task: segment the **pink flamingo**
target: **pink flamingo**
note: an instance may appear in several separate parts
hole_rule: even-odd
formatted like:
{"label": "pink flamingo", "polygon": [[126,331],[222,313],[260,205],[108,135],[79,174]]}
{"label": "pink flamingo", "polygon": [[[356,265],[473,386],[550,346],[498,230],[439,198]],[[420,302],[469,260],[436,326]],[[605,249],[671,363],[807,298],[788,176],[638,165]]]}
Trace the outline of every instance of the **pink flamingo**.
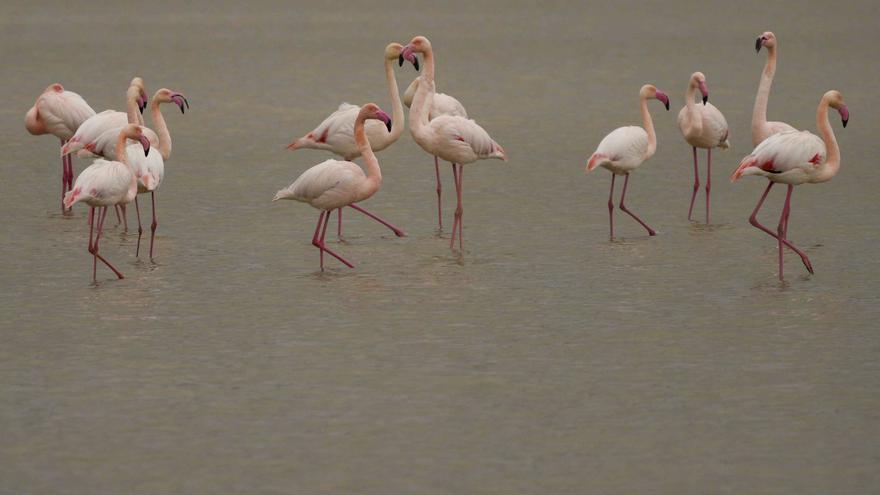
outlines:
{"label": "pink flamingo", "polygon": [[[64,205],[68,208],[79,202],[84,202],[90,206],[89,218],[90,234],[88,249],[93,256],[93,283],[96,282],[96,274],[97,260],[99,259],[113,271],[119,279],[125,278],[121,272],[99,254],[99,243],[108,206],[119,204],[126,204],[132,201],[137,193],[137,178],[134,170],[128,161],[125,151],[126,138],[139,141],[145,154],[149,154],[150,146],[149,140],[144,136],[141,127],[134,124],[128,124],[120,131],[117,140],[117,155],[121,161],[112,161],[97,159],[78,176],[72,188],[64,198]],[[97,234],[93,242],[93,233],[97,222]]]}
{"label": "pink flamingo", "polygon": [[[60,139],[62,148],[72,137],[83,122],[95,115],[94,111],[79,94],[65,90],[61,84],[55,83],[46,88],[26,114],[25,121],[26,130],[33,135],[52,134]],[[73,167],[71,157],[62,156],[62,214],[66,211],[63,205],[63,197],[70,188],[73,181]]]}
{"label": "pink flamingo", "polygon": [[657,233],[625,206],[624,201],[630,173],[655,154],[657,143],[656,136],[652,120],[647,104],[647,99],[658,99],[669,111],[669,99],[666,94],[652,85],[646,84],[639,91],[640,109],[643,127],[635,126],[620,127],[608,134],[601,142],[588,161],[587,173],[598,166],[602,166],[612,172],[612,180],[608,203],[610,231],[610,239],[614,238],[613,221],[613,202],[614,182],[616,175],[625,175],[625,180],[619,204],[620,209],[630,215],[645,228],[651,237]]}
{"label": "pink flamingo", "polygon": [[374,103],[368,103],[359,110],[354,126],[354,138],[367,169],[367,174],[356,164],[350,161],[328,160],[312,167],[306,171],[289,186],[276,194],[272,201],[293,200],[307,203],[321,211],[312,242],[320,251],[320,265],[323,272],[324,251],[328,253],[352,269],[354,265],[327,247],[325,240],[327,227],[332,210],[349,206],[390,228],[398,237],[403,236],[403,232],[389,223],[371,214],[356,204],[373,196],[378,190],[382,181],[381,171],[376,157],[366,136],[365,121],[369,119],[382,121],[390,131],[392,127],[392,119]]}
{"label": "pink flamingo", "polygon": [[[699,180],[697,156],[697,148],[707,148],[707,173],[705,189],[706,193],[706,223],[709,224],[709,213],[711,182],[711,151],[715,146],[724,149],[729,149],[729,131],[727,122],[722,113],[708,101],[708,90],[705,76],[700,72],[696,72],[691,76],[685,98],[686,105],[680,112],[678,118],[679,127],[686,141],[693,147],[694,169],[695,177],[692,196],[689,209],[688,217],[691,221],[695,199],[699,188]],[[695,104],[694,97],[697,89],[702,93],[703,106]]]}
{"label": "pink flamingo", "polygon": [[[449,95],[441,93],[435,93],[433,98],[428,117],[429,121],[441,115],[455,116],[468,118],[467,112],[463,105],[455,98]],[[439,160],[437,156],[434,156],[438,203],[438,228],[442,231],[442,188],[439,169]],[[418,88],[420,78],[416,77],[412,82],[405,92],[403,99],[404,105],[410,108],[415,94]],[[402,66],[403,57],[401,57],[400,61]]]}
{"label": "pink flamingo", "polygon": [[[287,148],[292,150],[303,149],[318,149],[332,152],[348,162],[362,155],[354,137],[354,124],[362,107],[343,102],[336,111],[322,121],[315,129],[304,136],[293,141]],[[386,149],[398,140],[404,130],[404,115],[395,73],[392,62],[399,60],[402,47],[399,43],[391,43],[386,46],[384,53],[384,66],[388,91],[391,102],[393,126],[387,131],[385,126],[377,122],[368,121],[365,125],[365,132],[374,153]],[[338,209],[338,217],[337,236],[342,237],[342,209]]]}
{"label": "pink flamingo", "polygon": [[[810,260],[805,253],[793,245],[787,238],[788,221],[790,213],[790,201],[794,186],[806,183],[820,183],[830,181],[840,169],[840,150],[828,117],[828,107],[835,108],[839,113],[845,128],[849,119],[849,112],[841,94],[836,90],[825,92],[819,103],[816,119],[821,138],[807,131],[791,131],[774,134],[763,141],[747,156],[743,159],[731,178],[732,183],[743,176],[756,175],[768,177],[769,183],[749,219],[751,224],[778,240],[779,279],[783,280],[783,244],[798,254],[809,272],[814,273]],[[757,214],[774,183],[782,183],[788,185],[785,203],[780,218],[776,233],[758,222]]]}
{"label": "pink flamingo", "polygon": [[[145,134],[150,140],[152,145],[157,147],[160,152],[149,155],[144,155],[136,144],[128,145],[125,149],[129,162],[134,168],[139,179],[138,186],[138,194],[151,193],[152,215],[150,249],[150,259],[154,259],[154,245],[155,233],[158,225],[155,205],[156,201],[155,192],[161,184],[164,176],[164,161],[170,158],[172,143],[169,131],[160,107],[164,103],[175,103],[184,115],[189,105],[185,96],[181,93],[162,88],[155,93],[150,104],[150,111],[156,128],[155,132],[144,127]],[[87,143],[85,147],[93,153],[111,160],[117,160],[115,146],[115,135],[118,135],[119,128],[106,130],[91,143]],[[140,217],[138,200],[135,196],[135,202],[138,225],[138,241],[135,255],[139,257],[139,250],[143,229]],[[156,136],[152,140],[149,136]]]}
{"label": "pink flamingo", "polygon": [[797,130],[785,122],[768,122],[766,117],[769,95],[776,69],[777,59],[777,40],[774,33],[767,31],[757,38],[755,45],[756,52],[760,52],[761,47],[767,47],[767,60],[762,73],[754,106],[751,127],[752,143],[755,147],[771,135],[776,133]]}
{"label": "pink flamingo", "polygon": [[488,133],[474,121],[462,117],[446,115],[429,120],[429,113],[435,92],[434,77],[434,59],[430,41],[422,36],[416,36],[404,48],[402,54],[404,58],[415,64],[415,53],[422,53],[425,61],[425,71],[420,77],[419,87],[414,96],[410,114],[410,130],[415,141],[427,152],[451,163],[457,192],[457,205],[449,248],[453,248],[457,230],[459,238],[459,250],[463,249],[462,215],[463,165],[475,162],[480,159],[499,159],[507,161],[507,157],[502,147],[492,139]]}

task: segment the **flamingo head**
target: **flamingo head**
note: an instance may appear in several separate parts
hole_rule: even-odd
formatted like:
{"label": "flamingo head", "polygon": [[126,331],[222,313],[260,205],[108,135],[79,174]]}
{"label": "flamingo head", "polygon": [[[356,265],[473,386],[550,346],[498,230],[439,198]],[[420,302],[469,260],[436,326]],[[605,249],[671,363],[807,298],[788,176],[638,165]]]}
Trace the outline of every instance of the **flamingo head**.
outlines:
{"label": "flamingo head", "polygon": [[769,48],[767,50],[772,49],[776,47],[776,38],[773,32],[767,31],[757,38],[755,45],[756,52],[760,52],[761,46]]}
{"label": "flamingo head", "polygon": [[155,93],[153,99],[155,102],[162,103],[174,103],[180,108],[181,112],[185,114],[185,110],[189,108],[188,100],[186,98],[183,94],[170,90],[166,88],[162,88]]}
{"label": "flamingo head", "polygon": [[47,87],[44,91],[44,93],[53,92],[60,93],[64,91],[65,91],[63,86],[59,83],[54,83]]}
{"label": "flamingo head", "polygon": [[669,99],[668,95],[654,86],[655,85],[647,84],[640,89],[640,97],[647,99],[656,99],[663,103],[668,112],[670,106]]}
{"label": "flamingo head", "polygon": [[829,106],[837,110],[841,117],[843,127],[846,128],[849,118],[849,113],[847,105],[844,102],[842,94],[836,90],[830,90],[823,95],[823,100],[827,101]]}
{"label": "flamingo head", "polygon": [[377,105],[374,103],[368,103],[361,108],[359,117],[366,119],[373,119],[382,121],[390,133],[392,126],[392,121],[389,115],[385,112]]}
{"label": "flamingo head", "polygon": [[137,103],[140,111],[142,114],[148,104],[148,100],[143,79],[139,77],[134,77],[131,82],[129,86],[137,88]]}
{"label": "flamingo head", "polygon": [[398,43],[393,42],[386,46],[385,53],[386,60],[399,60],[399,66],[402,66],[405,59],[411,62],[416,70],[419,71],[419,62],[418,58],[411,54],[404,58],[404,46]]}
{"label": "flamingo head", "polygon": [[709,98],[709,92],[706,83],[706,78],[704,74],[700,72],[694,72],[691,77],[691,85],[698,88],[702,95],[702,101],[705,106]]}
{"label": "flamingo head", "polygon": [[151,145],[148,139],[144,134],[141,126],[134,124],[127,124],[119,134],[127,139],[131,139],[140,142],[143,148],[145,156],[149,155]]}
{"label": "flamingo head", "polygon": [[421,53],[423,54],[431,52],[431,44],[429,40],[423,36],[416,36],[402,50],[399,61],[400,65],[402,65],[404,60],[411,62],[417,70],[419,69],[418,60],[414,53]]}

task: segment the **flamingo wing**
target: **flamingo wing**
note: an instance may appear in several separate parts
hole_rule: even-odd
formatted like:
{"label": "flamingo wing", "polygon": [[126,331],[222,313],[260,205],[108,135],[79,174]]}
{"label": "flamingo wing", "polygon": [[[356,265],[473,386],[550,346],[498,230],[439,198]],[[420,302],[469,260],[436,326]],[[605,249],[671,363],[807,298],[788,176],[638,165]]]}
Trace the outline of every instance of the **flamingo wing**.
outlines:
{"label": "flamingo wing", "polygon": [[41,95],[36,105],[48,132],[65,139],[70,139],[83,122],[95,115],[94,111],[79,94],[69,91],[48,91]]}
{"label": "flamingo wing", "polygon": [[78,151],[85,148],[86,145],[95,141],[101,134],[110,129],[117,129],[127,124],[127,113],[110,110],[106,110],[93,116],[82,123],[79,127],[74,135],[62,149],[62,154],[66,154]]}
{"label": "flamingo wing", "polygon": [[744,175],[762,175],[767,176],[799,171],[808,174],[817,166],[825,162],[827,155],[826,148],[821,138],[807,131],[790,131],[772,135],[759,144],[748,156],[744,157],[734,174],[733,181]]}
{"label": "flamingo wing", "polygon": [[463,117],[441,116],[429,122],[428,126],[435,138],[436,146],[443,152],[440,156],[454,163],[469,163],[478,159],[495,158],[506,160],[507,158],[502,147],[496,143],[486,131],[474,121]]}
{"label": "flamingo wing", "polygon": [[[112,160],[117,160],[116,151],[116,144],[119,134],[124,126],[120,126],[116,128],[107,129],[91,142],[86,143],[82,143],[83,149],[78,152],[78,156],[87,156],[91,155],[100,156]],[[158,146],[159,142],[157,134],[152,130],[146,127],[141,126],[144,135],[150,142],[151,146]],[[135,140],[128,139],[128,147],[133,143],[137,143]]]}
{"label": "flamingo wing", "polygon": [[635,162],[636,166],[643,161],[648,151],[648,134],[642,127],[636,126],[624,126],[616,129],[604,137],[597,148],[595,153],[606,157],[608,161],[615,162]]}
{"label": "flamingo wing", "polygon": [[344,203],[352,189],[350,186],[365,179],[365,174],[359,166],[351,162],[330,159],[310,168],[303,173],[288,187],[279,191],[273,200],[288,199],[310,203],[320,208],[326,204]]}
{"label": "flamingo wing", "polygon": [[80,173],[71,189],[66,195],[64,200],[65,206],[69,207],[78,202],[96,203],[100,205],[109,205],[118,203],[123,199],[128,191],[131,180],[131,173],[129,168],[124,164],[120,162],[98,159]]}

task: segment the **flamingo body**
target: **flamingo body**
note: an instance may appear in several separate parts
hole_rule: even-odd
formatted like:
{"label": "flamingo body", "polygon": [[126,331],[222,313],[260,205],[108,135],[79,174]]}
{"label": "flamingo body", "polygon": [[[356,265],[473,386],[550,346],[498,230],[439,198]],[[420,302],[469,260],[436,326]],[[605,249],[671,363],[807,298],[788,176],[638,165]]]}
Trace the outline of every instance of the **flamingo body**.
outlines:
{"label": "flamingo body", "polygon": [[133,187],[133,175],[130,168],[122,162],[100,159],[96,159],[92,164],[81,172],[77,177],[72,189],[65,197],[65,206],[69,208],[75,204],[81,202],[93,207],[110,206],[118,204],[126,204],[132,201],[136,193],[136,187]]}
{"label": "flamingo body", "polygon": [[817,181],[818,175],[827,159],[827,153],[825,144],[821,138],[807,131],[789,131],[772,135],[763,141],[747,156],[742,160],[734,175],[735,179],[742,176],[757,175],[763,176],[773,182],[795,185]]}
{"label": "flamingo body", "polygon": [[65,141],[70,139],[81,125],[96,113],[80,95],[74,92],[65,90],[60,84],[53,84],[40,95],[31,109],[27,112],[25,122],[27,131],[34,135],[51,134]]}
{"label": "flamingo body", "polygon": [[[442,93],[435,93],[429,111],[429,121],[437,117],[445,115],[462,117],[467,118],[468,116],[466,109],[457,99],[449,95]],[[413,99],[418,87],[420,78],[416,77],[407,89],[403,98],[403,102],[407,109],[411,107]]]}
{"label": "flamingo body", "polygon": [[[346,160],[351,160],[361,155],[354,139],[354,126],[360,107],[347,103],[342,103],[337,109],[312,131],[305,136],[296,140],[290,145],[291,150],[304,148],[326,150],[342,157]],[[374,152],[383,150],[396,141],[397,137],[392,138],[391,132],[387,130],[385,125],[377,121],[371,120],[365,123],[365,132]]]}
{"label": "flamingo body", "polygon": [[688,106],[683,107],[678,116],[679,127],[686,141],[693,147],[710,149],[716,147],[724,149],[729,149],[729,127],[723,114],[711,103],[707,102],[703,104],[694,104],[690,118],[699,120],[703,125],[687,128],[686,121],[688,117]]}
{"label": "flamingo body", "polygon": [[419,145],[429,153],[449,162],[459,164],[469,164],[481,159],[499,159],[507,161],[507,157],[502,147],[492,139],[488,133],[473,120],[455,116],[443,115],[427,122],[416,141]]}
{"label": "flamingo body", "polygon": [[74,134],[62,148],[62,155],[73,153],[86,148],[87,145],[96,141],[105,131],[116,130],[117,137],[119,130],[128,123],[128,117],[126,113],[112,110],[105,110],[93,116],[82,123]]}
{"label": "flamingo body", "polygon": [[645,161],[648,154],[649,142],[648,133],[641,126],[624,126],[616,129],[604,137],[591,157],[588,166],[592,169],[599,165],[617,175],[624,175],[630,173]]}

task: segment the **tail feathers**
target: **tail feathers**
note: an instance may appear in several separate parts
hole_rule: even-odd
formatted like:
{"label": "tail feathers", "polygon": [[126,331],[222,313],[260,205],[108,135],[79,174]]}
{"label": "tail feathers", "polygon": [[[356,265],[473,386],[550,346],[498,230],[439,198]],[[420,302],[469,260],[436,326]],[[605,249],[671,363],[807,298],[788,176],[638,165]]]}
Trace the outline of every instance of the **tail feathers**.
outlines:
{"label": "tail feathers", "polygon": [[750,175],[746,170],[752,167],[757,167],[757,158],[751,155],[744,157],[739,166],[731,176],[731,182],[734,182],[744,175]]}
{"label": "tail feathers", "polygon": [[609,161],[609,156],[603,153],[597,153],[592,154],[588,162],[586,171],[588,172],[591,171],[598,166],[607,161]]}
{"label": "tail feathers", "polygon": [[292,199],[289,188],[284,188],[286,189],[279,190],[275,195],[271,202],[273,202],[284,199]]}
{"label": "tail feathers", "polygon": [[65,143],[61,148],[61,157],[78,151],[82,149],[84,145],[74,138]]}
{"label": "tail feathers", "polygon": [[81,187],[77,187],[67,192],[64,198],[63,203],[66,208],[70,208],[78,201],[81,191]]}
{"label": "tail feathers", "polygon": [[730,145],[729,138],[729,130],[727,130],[721,140],[721,143],[717,146],[720,148],[725,150],[729,149]]}
{"label": "tail feathers", "polygon": [[508,161],[508,157],[506,153],[502,147],[497,143],[493,141],[492,146],[493,146],[492,151],[488,157],[491,158],[499,159],[503,161]]}

